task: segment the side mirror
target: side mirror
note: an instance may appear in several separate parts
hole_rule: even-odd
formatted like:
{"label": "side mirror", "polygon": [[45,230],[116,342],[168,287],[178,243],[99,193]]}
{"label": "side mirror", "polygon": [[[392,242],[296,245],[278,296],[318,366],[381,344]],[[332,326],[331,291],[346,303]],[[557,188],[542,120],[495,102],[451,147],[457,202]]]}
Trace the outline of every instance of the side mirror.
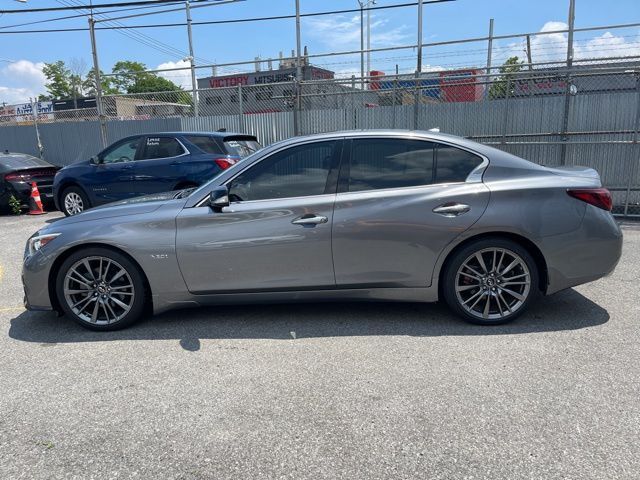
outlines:
{"label": "side mirror", "polygon": [[211,191],[209,197],[209,205],[214,211],[221,212],[223,208],[229,206],[230,203],[229,198],[229,192],[227,186],[218,186]]}
{"label": "side mirror", "polygon": [[101,163],[98,157],[96,156],[92,156],[89,161],[90,161],[91,164],[96,165],[100,164]]}

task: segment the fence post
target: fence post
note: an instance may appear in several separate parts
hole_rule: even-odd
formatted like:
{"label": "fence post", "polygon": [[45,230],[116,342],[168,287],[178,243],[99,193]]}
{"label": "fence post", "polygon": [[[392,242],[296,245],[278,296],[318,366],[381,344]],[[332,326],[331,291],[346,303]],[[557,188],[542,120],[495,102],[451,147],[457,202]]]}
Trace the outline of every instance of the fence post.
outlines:
{"label": "fence post", "polygon": [[509,119],[509,108],[511,89],[511,75],[507,73],[506,80],[505,103],[504,110],[503,131],[501,143],[502,145],[506,145],[506,140],[507,130]]}
{"label": "fence post", "polygon": [[38,103],[31,98],[30,101],[31,102],[33,119],[35,131],[39,156],[39,158],[43,159],[43,148],[39,131],[38,120]]}
{"label": "fence post", "polygon": [[416,71],[415,76],[415,88],[414,101],[413,124],[413,130],[417,130],[418,128],[419,107],[420,93],[420,72]]}
{"label": "fence post", "polygon": [[640,72],[635,73],[636,79],[636,103],[637,101],[635,120],[632,148],[632,152],[630,157],[630,161],[627,188],[625,198],[624,217],[628,215],[629,204],[632,185],[637,173],[636,172],[636,163],[640,165],[640,86]]}
{"label": "fence post", "polygon": [[393,122],[392,127],[393,129],[397,128],[397,118],[396,103],[396,99],[398,86],[398,82],[397,75],[394,81],[392,92],[392,104]]}
{"label": "fence post", "polygon": [[241,133],[245,133],[244,119],[243,110],[243,98],[242,85],[240,82],[238,85],[238,94],[239,116],[239,124],[238,122],[239,128]]}

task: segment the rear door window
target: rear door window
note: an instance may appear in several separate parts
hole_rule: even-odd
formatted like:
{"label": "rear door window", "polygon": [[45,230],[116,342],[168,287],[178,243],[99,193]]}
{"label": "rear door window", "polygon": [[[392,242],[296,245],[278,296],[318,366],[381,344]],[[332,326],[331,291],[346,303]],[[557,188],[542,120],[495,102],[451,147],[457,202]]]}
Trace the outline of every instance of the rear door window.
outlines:
{"label": "rear door window", "polygon": [[227,154],[236,156],[245,157],[255,152],[261,148],[261,146],[254,137],[228,137],[223,140]]}
{"label": "rear door window", "polygon": [[168,158],[175,157],[183,154],[184,150],[181,144],[173,137],[154,137],[150,136],[145,139],[144,152],[140,159],[145,160]]}
{"label": "rear door window", "polygon": [[188,136],[184,137],[190,142],[206,153],[215,154],[222,154],[227,153],[222,151],[215,139],[209,136]]}
{"label": "rear door window", "polygon": [[350,166],[349,170],[348,187],[349,192],[417,186],[431,184],[433,180],[434,144],[430,142],[424,141],[390,138],[372,138],[368,139],[356,139],[352,141]]}

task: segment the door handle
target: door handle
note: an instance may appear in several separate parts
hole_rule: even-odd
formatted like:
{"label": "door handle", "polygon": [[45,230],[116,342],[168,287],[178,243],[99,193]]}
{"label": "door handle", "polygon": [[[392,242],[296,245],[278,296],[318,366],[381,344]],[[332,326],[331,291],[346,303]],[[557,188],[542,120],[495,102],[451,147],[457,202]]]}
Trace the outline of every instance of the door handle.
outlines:
{"label": "door handle", "polygon": [[129,170],[133,169],[133,165],[126,165],[121,167],[123,168],[121,169],[125,170]]}
{"label": "door handle", "polygon": [[470,206],[465,204],[453,202],[449,202],[436,207],[432,210],[434,213],[442,215],[446,217],[455,217],[461,215],[470,211]]}
{"label": "door handle", "polygon": [[322,224],[327,223],[328,219],[324,216],[320,216],[315,214],[307,214],[293,220],[291,223],[296,225],[309,226],[314,226],[318,224]]}

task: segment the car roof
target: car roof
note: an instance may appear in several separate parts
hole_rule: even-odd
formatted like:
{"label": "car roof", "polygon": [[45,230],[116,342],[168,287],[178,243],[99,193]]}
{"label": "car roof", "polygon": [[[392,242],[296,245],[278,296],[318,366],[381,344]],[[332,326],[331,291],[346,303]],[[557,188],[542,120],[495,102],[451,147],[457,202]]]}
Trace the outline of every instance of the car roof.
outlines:
{"label": "car roof", "polygon": [[465,149],[485,157],[495,166],[501,166],[522,168],[538,170],[542,167],[534,163],[501,150],[460,136],[444,133],[434,130],[425,131],[421,130],[395,129],[370,129],[366,130],[349,130],[315,134],[291,138],[276,143],[280,146],[292,145],[302,142],[316,140],[327,140],[344,138],[367,137],[400,137],[405,138],[410,137],[423,140],[445,143]]}
{"label": "car roof", "polygon": [[256,135],[233,132],[221,132],[217,131],[213,132],[203,131],[176,131],[172,132],[152,132],[135,135],[134,136],[152,135],[163,136],[161,135],[172,136],[209,136],[218,137],[222,138],[232,136],[257,138],[254,136]]}

